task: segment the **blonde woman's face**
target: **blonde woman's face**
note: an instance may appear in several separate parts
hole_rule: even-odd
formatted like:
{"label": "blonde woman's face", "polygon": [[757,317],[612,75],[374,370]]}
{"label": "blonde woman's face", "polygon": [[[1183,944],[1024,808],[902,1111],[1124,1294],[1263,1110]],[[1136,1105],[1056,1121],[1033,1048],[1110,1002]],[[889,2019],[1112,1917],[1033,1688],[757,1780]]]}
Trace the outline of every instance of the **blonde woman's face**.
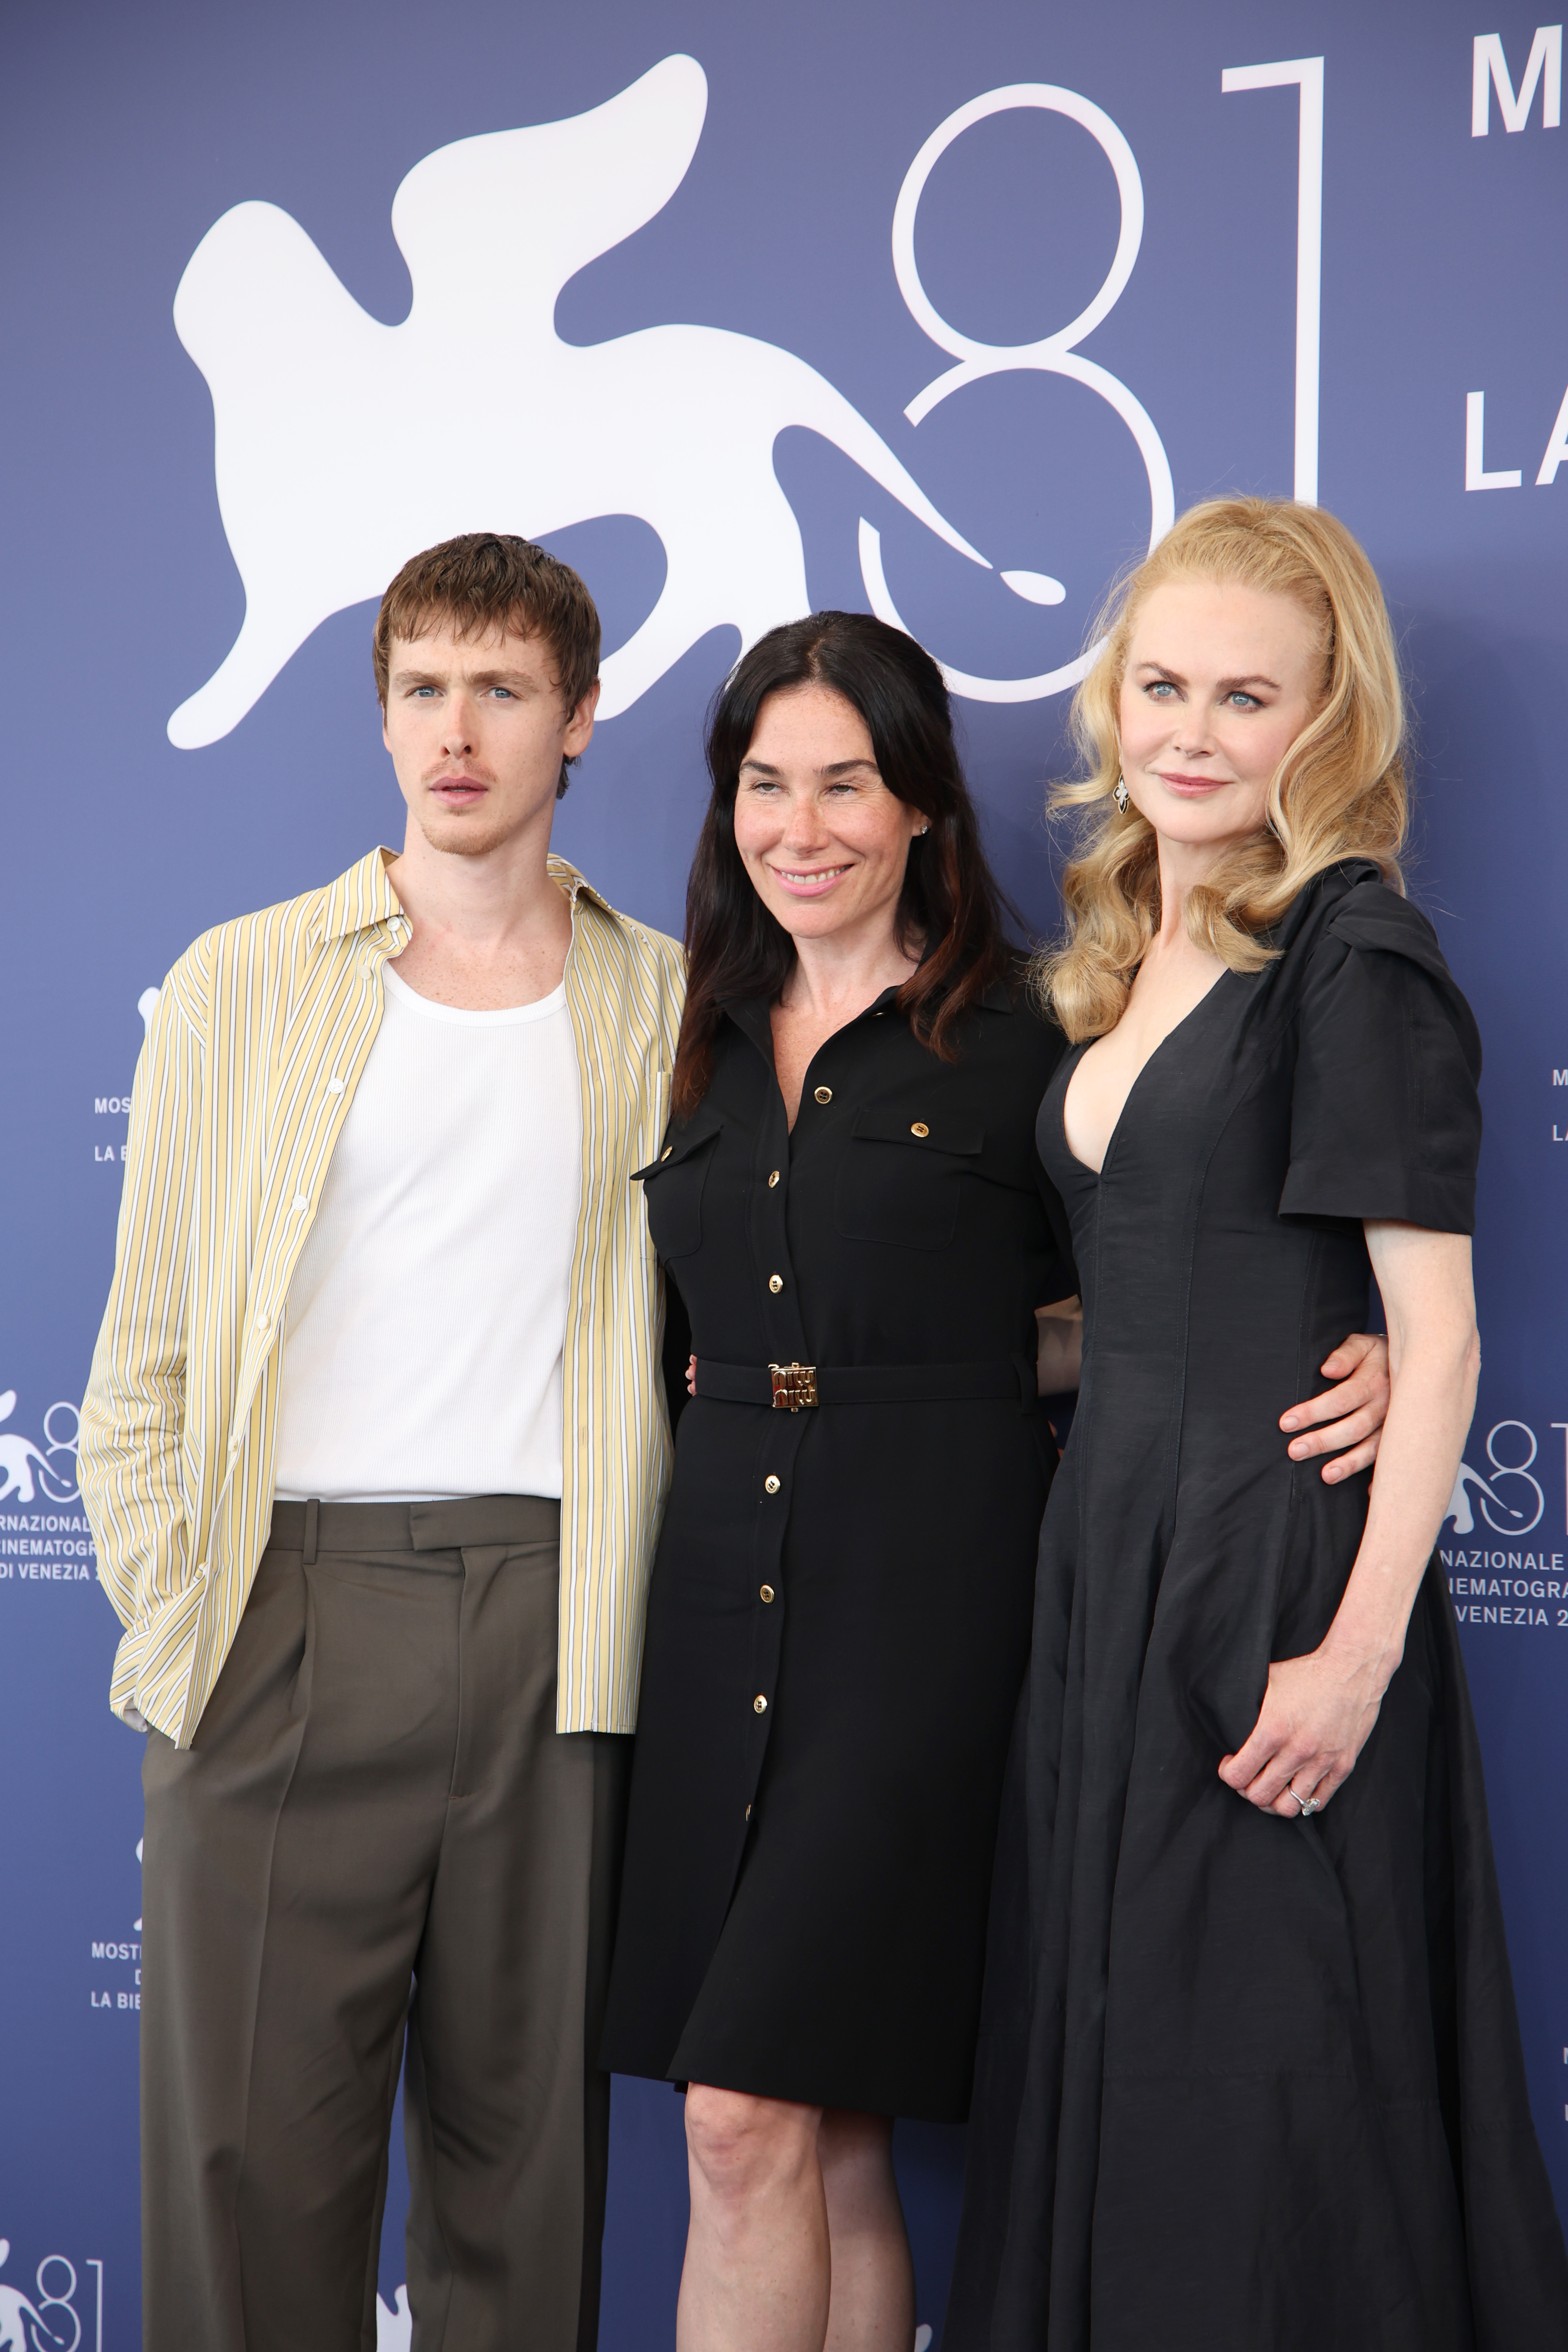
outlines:
{"label": "blonde woman's face", "polygon": [[1120,718],[1122,773],[1132,802],[1164,841],[1217,853],[1262,829],[1270,779],[1285,753],[1316,712],[1322,677],[1321,642],[1302,608],[1290,597],[1230,583],[1173,582],[1154,589],[1144,601],[1134,624],[1121,687]]}

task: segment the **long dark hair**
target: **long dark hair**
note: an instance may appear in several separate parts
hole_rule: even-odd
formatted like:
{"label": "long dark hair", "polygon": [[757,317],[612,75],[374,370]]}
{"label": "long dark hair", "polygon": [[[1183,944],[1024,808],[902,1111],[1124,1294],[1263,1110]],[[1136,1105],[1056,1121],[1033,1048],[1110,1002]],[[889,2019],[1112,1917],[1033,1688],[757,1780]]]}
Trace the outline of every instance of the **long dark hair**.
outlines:
{"label": "long dark hair", "polygon": [[929,832],[911,840],[897,917],[901,943],[923,959],[897,997],[920,1040],[942,1059],[954,1059],[953,1031],[965,1010],[1009,969],[1003,898],[990,873],[953,737],[948,694],[938,666],[910,635],[866,614],[828,611],[776,627],[750,648],[719,694],[710,716],[705,752],[713,788],[689,880],[686,924],[689,984],[673,1077],[673,1108],[685,1117],[700,1102],[710,1082],[713,1040],[725,998],[778,998],[795,962],[795,943],[757,895],[735,844],[734,810],[740,772],[767,695],[817,683],[841,695],[866,720],[880,775],[891,793],[929,818]]}

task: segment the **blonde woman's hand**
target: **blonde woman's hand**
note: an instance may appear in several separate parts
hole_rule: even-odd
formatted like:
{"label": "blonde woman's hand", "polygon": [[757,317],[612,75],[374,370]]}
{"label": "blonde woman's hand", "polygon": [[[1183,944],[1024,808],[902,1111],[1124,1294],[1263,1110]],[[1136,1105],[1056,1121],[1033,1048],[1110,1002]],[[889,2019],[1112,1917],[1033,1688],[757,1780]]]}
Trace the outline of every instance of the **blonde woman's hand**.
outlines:
{"label": "blonde woman's hand", "polygon": [[1302,1810],[1290,1790],[1320,1811],[1349,1777],[1377,1718],[1391,1670],[1383,1660],[1350,1656],[1331,1637],[1313,1654],[1270,1664],[1267,1693],[1255,1728],[1239,1750],[1220,1761],[1219,1778],[1259,1810],[1298,1819]]}

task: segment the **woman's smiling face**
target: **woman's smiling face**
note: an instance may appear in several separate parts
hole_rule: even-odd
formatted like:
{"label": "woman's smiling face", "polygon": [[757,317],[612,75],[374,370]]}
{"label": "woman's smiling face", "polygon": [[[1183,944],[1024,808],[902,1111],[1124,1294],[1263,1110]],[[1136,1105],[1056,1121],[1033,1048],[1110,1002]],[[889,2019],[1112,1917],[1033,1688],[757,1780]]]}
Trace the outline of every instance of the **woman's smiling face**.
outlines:
{"label": "woman's smiling face", "polygon": [[1134,619],[1121,689],[1120,729],[1123,781],[1133,802],[1159,835],[1171,843],[1216,853],[1260,831],[1265,822],[1268,785],[1284,755],[1321,706],[1325,657],[1321,635],[1304,608],[1289,596],[1230,582],[1175,581],[1151,591]]}
{"label": "woman's smiling face", "polygon": [[898,799],[880,777],[867,722],[849,701],[827,687],[810,684],[774,692],[764,699],[740,772],[733,817],[736,845],[755,889],[783,927],[795,937],[826,938],[855,928],[893,933],[910,840],[926,824],[920,811]]}

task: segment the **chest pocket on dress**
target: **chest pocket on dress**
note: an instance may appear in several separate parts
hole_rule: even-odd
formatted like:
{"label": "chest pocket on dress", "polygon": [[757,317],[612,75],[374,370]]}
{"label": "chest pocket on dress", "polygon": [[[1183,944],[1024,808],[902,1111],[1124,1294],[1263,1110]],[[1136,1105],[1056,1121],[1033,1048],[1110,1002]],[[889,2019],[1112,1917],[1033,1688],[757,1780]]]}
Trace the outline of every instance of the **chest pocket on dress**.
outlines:
{"label": "chest pocket on dress", "polygon": [[702,1196],[715,1144],[722,1123],[719,1114],[699,1111],[683,1129],[669,1132],[658,1160],[634,1173],[631,1181],[643,1182],[650,1234],[660,1261],[668,1261],[695,1253],[700,1244]]}
{"label": "chest pocket on dress", "polygon": [[925,1117],[917,1109],[867,1108],[856,1114],[838,1179],[837,1202],[838,1231],[847,1238],[939,1251],[952,1242],[956,1230],[963,1177],[984,1149],[984,1131],[936,1115]]}

